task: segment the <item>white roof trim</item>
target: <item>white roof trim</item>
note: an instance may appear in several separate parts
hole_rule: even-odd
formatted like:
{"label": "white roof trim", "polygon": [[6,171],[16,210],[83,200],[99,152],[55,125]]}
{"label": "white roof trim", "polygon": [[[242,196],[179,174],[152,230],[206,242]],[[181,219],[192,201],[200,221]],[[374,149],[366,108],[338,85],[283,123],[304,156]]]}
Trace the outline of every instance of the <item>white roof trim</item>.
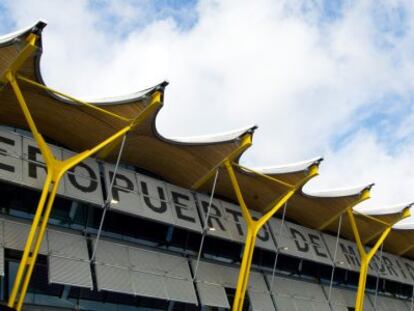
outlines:
{"label": "white roof trim", "polygon": [[[146,96],[151,93],[156,89],[162,86],[166,82],[162,82],[154,86],[140,91],[139,91],[125,95],[116,96],[112,96],[101,98],[82,98],[81,100],[90,104],[98,106],[113,105],[120,104],[131,101],[140,99]],[[66,102],[72,103],[76,103],[65,97],[58,94],[52,94]]]}
{"label": "white roof trim", "polygon": [[255,168],[252,169],[263,174],[269,175],[280,174],[302,171],[303,171],[307,169],[311,166],[315,164],[319,164],[323,159],[322,157],[317,157],[309,160],[293,163],[284,165],[276,166],[271,166]]}
{"label": "white roof trim", "polygon": [[91,104],[111,104],[114,102],[123,101],[127,101],[132,99],[139,98],[148,94],[152,89],[153,88],[149,89],[132,93],[118,96],[112,96],[100,98],[82,98],[82,100]]}
{"label": "white roof trim", "polygon": [[[144,90],[125,95],[110,97],[101,98],[97,99],[82,98],[82,100],[91,104],[98,105],[103,105],[120,104],[134,100],[144,97],[155,89],[169,83],[165,81],[160,83],[155,86],[148,88]],[[40,20],[30,26],[21,29],[11,33],[5,34],[7,35],[0,36],[0,44],[7,43],[21,36],[26,33],[31,32],[38,27],[43,27],[48,23],[44,20]],[[59,94],[53,93],[53,96],[67,103],[74,103],[74,102]],[[39,83],[45,84],[41,77]],[[40,73],[40,67],[39,70]]]}
{"label": "white roof trim", "polygon": [[375,216],[376,215],[385,215],[398,213],[402,212],[405,208],[407,208],[411,207],[414,203],[410,203],[398,204],[389,206],[381,207],[371,207],[359,208],[357,211],[358,213]]}
{"label": "white roof trim", "polygon": [[341,188],[326,190],[311,192],[303,192],[305,195],[313,197],[324,197],[328,198],[350,196],[357,195],[361,194],[364,190],[369,189],[375,184],[370,184],[368,185],[360,186],[349,188]]}
{"label": "white roof trim", "polygon": [[414,230],[414,217],[409,217],[407,218],[402,220],[397,223],[393,226],[393,229],[400,230]]}
{"label": "white roof trim", "polygon": [[254,131],[257,127],[256,125],[250,125],[250,126],[222,133],[210,135],[195,136],[187,137],[164,137],[167,139],[175,142],[182,143],[218,143],[226,141],[230,141],[238,138],[244,134],[250,132]]}
{"label": "white roof trim", "polygon": [[30,31],[34,28],[40,23],[48,24],[47,23],[45,20],[39,20],[39,21],[35,23],[30,26],[23,28],[20,29],[14,32],[10,33],[0,36],[0,44],[2,44],[10,41],[16,38],[17,38],[23,34]]}

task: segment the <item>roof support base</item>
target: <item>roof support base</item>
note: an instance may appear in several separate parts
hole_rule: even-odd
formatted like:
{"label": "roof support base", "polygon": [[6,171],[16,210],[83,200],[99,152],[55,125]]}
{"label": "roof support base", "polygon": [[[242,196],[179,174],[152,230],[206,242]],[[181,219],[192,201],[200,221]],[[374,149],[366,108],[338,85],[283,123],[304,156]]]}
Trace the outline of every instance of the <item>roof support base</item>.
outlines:
{"label": "roof support base", "polygon": [[146,118],[150,114],[149,112],[156,108],[161,104],[159,92],[154,93],[149,105],[137,118],[133,120],[127,125],[103,141],[93,147],[65,160],[57,160],[38,129],[33,118],[12,70],[8,70],[6,77],[9,84],[10,83],[24,116],[45,160],[47,171],[47,175],[31,226],[28,237],[26,241],[22,257],[8,302],[8,306],[19,311],[21,310],[36,261],[46,230],[47,225],[55,198],[62,178],[66,172],[94,154],[100,151],[105,147],[117,141],[123,136]]}
{"label": "roof support base", "polygon": [[310,179],[318,174],[318,165],[312,165],[308,171],[308,175],[304,178],[296,185],[288,187],[288,191],[277,200],[269,211],[266,212],[262,217],[257,220],[253,219],[243,198],[243,194],[234,171],[233,165],[230,160],[226,160],[224,163],[231,181],[234,190],[241,208],[242,214],[247,226],[247,235],[238,279],[234,301],[232,308],[233,311],[242,311],[246,292],[248,285],[250,272],[254,251],[257,235],[266,222],[278,211],[282,208],[287,201]]}
{"label": "roof support base", "polygon": [[388,224],[382,232],[380,233],[379,237],[371,249],[368,251],[365,250],[365,246],[362,241],[354,215],[351,208],[347,210],[348,218],[354,235],[361,261],[359,280],[355,304],[355,311],[363,311],[364,298],[369,265],[370,262],[391,231],[394,224],[399,221],[405,218],[410,216],[409,208],[405,208],[401,214],[401,217],[391,224]]}

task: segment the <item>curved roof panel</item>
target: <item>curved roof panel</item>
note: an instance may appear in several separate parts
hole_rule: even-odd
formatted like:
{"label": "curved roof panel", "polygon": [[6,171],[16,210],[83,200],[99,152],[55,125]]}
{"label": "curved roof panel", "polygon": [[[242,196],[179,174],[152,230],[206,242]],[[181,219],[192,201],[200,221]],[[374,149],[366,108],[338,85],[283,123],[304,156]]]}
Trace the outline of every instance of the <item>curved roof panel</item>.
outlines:
{"label": "curved roof panel", "polygon": [[194,136],[188,137],[168,137],[168,140],[173,141],[177,143],[188,143],[192,144],[201,143],[217,143],[231,140],[235,140],[247,134],[257,128],[256,124],[247,127],[213,135]]}
{"label": "curved roof panel", "polygon": [[[307,162],[309,165],[301,167],[296,170],[291,169],[289,173],[283,173],[273,176],[266,175],[243,166],[237,163],[233,163],[235,174],[243,194],[244,199],[248,207],[257,211],[264,213],[271,209],[276,202],[293,187],[294,187],[308,176],[310,167],[319,165],[322,159],[318,158]],[[216,190],[216,194],[237,203],[237,199],[227,172],[225,168],[221,168],[218,177]],[[203,185],[200,189],[208,192],[212,187],[212,179]]]}
{"label": "curved roof panel", "polygon": [[321,162],[324,159],[320,157],[316,157],[309,160],[293,163],[282,165],[275,166],[259,167],[254,168],[253,170],[258,172],[262,174],[269,175],[269,176],[276,175],[291,173],[300,172],[309,168],[313,164]]}
{"label": "curved roof panel", "polygon": [[302,191],[296,196],[289,201],[286,217],[296,222],[310,228],[321,230],[326,230],[332,232],[337,232],[337,221],[341,215],[361,202],[369,198],[369,191],[373,185],[368,185],[364,187],[355,187],[340,191],[336,190],[330,190],[312,193],[306,193]]}
{"label": "curved roof panel", "polygon": [[[318,158],[290,165],[253,170],[239,165],[239,159],[245,150],[250,147],[256,125],[223,134],[171,139],[162,136],[157,130],[155,121],[164,99],[164,92],[168,82],[163,82],[151,88],[126,96],[89,101],[89,105],[84,105],[69,96],[50,91],[43,81],[39,66],[42,49],[41,40],[41,32],[46,23],[38,21],[34,26],[0,38],[0,81],[4,81],[5,73],[25,49],[27,39],[34,35],[38,37],[35,53],[28,56],[19,66],[19,84],[35,121],[41,133],[50,140],[70,149],[79,152],[94,146],[127,125],[128,121],[138,118],[149,105],[152,95],[156,92],[161,93],[161,104],[158,109],[151,111],[145,120],[128,133],[123,156],[123,162],[130,164],[159,176],[163,179],[186,188],[200,189],[209,192],[216,169],[220,170],[216,192],[220,196],[232,201],[237,201],[226,171],[221,165],[227,160],[234,162],[234,170],[248,207],[261,212],[267,212],[280,197],[292,188],[299,187],[299,191],[288,201],[287,218],[297,223],[312,228],[336,232],[337,228],[336,222],[339,216],[366,198],[372,185],[349,189],[315,193],[305,193],[302,189],[311,168],[319,165],[322,159]],[[9,84],[4,84],[0,93],[0,123],[20,128],[27,128],[26,122]],[[399,213],[374,217],[356,213],[356,218],[364,239],[368,241],[374,238],[387,222],[391,222],[398,217]],[[112,145],[97,156],[114,162],[118,151],[117,145]],[[345,237],[353,238],[345,216],[342,232]],[[95,107],[101,107],[107,111],[120,116],[116,118],[98,111]]]}
{"label": "curved roof panel", "polygon": [[[407,257],[414,258],[414,232],[412,224],[405,226],[402,221],[400,226],[400,224],[395,225],[388,238],[384,242],[384,247],[388,252],[393,253],[398,255],[402,255]],[[414,204],[413,202],[408,204],[403,204],[404,208],[411,208]]]}
{"label": "curved roof panel", "polygon": [[[155,123],[159,108],[149,116],[138,126],[128,134],[123,155],[123,161],[153,173],[166,180],[181,186],[189,188],[195,183],[206,176],[228,156],[239,157],[242,152],[250,146],[251,137],[256,127],[254,126],[222,135],[218,135],[201,138],[173,140],[163,137],[157,130]],[[24,62],[18,73],[24,77],[19,84],[41,133],[46,137],[62,145],[75,151],[82,151],[95,145],[126,125],[123,120],[117,119],[53,93],[44,88],[40,88],[27,81],[32,80],[40,86],[45,86],[40,72],[41,40],[37,42],[38,50]],[[168,83],[164,82],[149,89],[135,93],[131,96],[112,98],[90,102],[94,105],[105,105],[104,109],[127,119],[135,119],[148,106],[151,95],[157,91],[163,93]],[[15,59],[24,46],[25,39],[31,34],[39,34],[45,23],[39,23],[28,29],[15,33],[15,36],[6,36],[0,49],[0,68],[3,73]],[[7,125],[23,128],[27,126],[13,93],[9,85],[5,85],[0,95],[0,100],[6,104],[0,106],[0,122]],[[110,161],[116,158],[118,148],[113,147],[100,154]]]}

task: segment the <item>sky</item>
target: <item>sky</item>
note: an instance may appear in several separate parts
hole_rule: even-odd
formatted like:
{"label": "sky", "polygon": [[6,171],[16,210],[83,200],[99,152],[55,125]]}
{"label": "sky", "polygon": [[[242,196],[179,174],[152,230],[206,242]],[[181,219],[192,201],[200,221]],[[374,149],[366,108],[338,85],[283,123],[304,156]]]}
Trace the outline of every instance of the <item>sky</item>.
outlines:
{"label": "sky", "polygon": [[[41,19],[49,22],[43,33],[43,54],[41,64],[44,79],[49,86],[80,98],[98,98],[129,94],[166,80],[171,82],[166,91],[164,107],[157,118],[157,127],[162,135],[169,137],[213,134],[257,124],[259,128],[255,133],[253,146],[242,156],[241,163],[250,167],[279,165],[324,156],[319,175],[306,186],[307,191],[350,187],[375,183],[371,199],[361,204],[359,208],[365,211],[414,201],[414,24],[414,1],[384,0],[285,0],[232,0],[224,1],[202,0],[140,0],[72,0],[1,0],[0,5],[0,33],[4,34],[32,24]],[[414,225],[414,217],[405,221],[405,225]]]}

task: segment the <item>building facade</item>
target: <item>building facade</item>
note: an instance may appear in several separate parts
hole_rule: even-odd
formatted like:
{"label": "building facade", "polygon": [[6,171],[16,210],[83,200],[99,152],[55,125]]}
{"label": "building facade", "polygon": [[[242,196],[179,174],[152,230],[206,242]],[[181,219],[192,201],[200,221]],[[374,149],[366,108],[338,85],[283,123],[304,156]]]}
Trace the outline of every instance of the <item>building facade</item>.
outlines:
{"label": "building facade", "polygon": [[[301,191],[311,170],[319,165],[321,159],[314,159],[297,164],[258,172],[241,166],[237,160],[250,145],[255,126],[221,135],[186,139],[166,139],[155,130],[155,119],[160,107],[153,104],[154,94],[161,94],[160,106],[166,82],[128,97],[93,103],[85,103],[49,89],[40,77],[41,31],[45,24],[40,22],[32,27],[0,39],[0,68],[3,73],[0,95],[0,300],[6,304],[13,297],[14,287],[19,277],[19,262],[29,253],[28,264],[34,267],[24,299],[24,310],[229,310],[237,293],[239,274],[251,228],[245,222],[245,203],[253,220],[262,219],[275,205],[279,208],[258,232],[244,301],[241,310],[353,310],[362,263],[359,248],[352,240],[351,223],[342,216],[363,199],[370,186],[310,196]],[[413,310],[414,262],[410,255],[412,240],[394,232],[369,264],[363,310]],[[375,247],[376,238],[385,232],[383,226],[399,219],[402,208],[393,217],[358,215],[356,222],[368,248]],[[51,197],[53,192],[47,186],[49,176],[57,192],[50,214],[43,214],[38,226],[48,223],[38,249],[27,250],[26,244],[44,193]],[[91,156],[67,169],[61,180],[49,174],[57,163],[64,163],[92,150]],[[232,166],[241,186],[245,202],[238,195],[225,166]],[[115,133],[122,133],[111,142],[94,150]],[[51,161],[45,151],[50,149],[54,155]],[[405,257],[397,256],[398,250],[404,249]],[[47,145],[41,145],[43,136]]]}
{"label": "building facade", "polygon": [[[114,172],[114,165],[94,159],[89,159],[66,176],[53,209],[48,229],[25,301],[27,305],[48,307],[52,310],[217,310],[230,308],[236,285],[246,230],[240,209],[236,204],[217,198],[213,198],[209,220],[205,222],[210,196],[173,185],[131,166],[121,164],[117,171],[112,193],[114,199],[106,216],[100,240],[95,242],[103,210],[104,198]],[[259,235],[252,274],[245,308],[253,310],[331,310],[347,310],[353,306],[359,266],[359,257],[355,243],[336,237],[274,217]],[[29,131],[3,127],[0,132],[2,154],[0,158],[1,200],[1,270],[2,276],[1,297],[5,302],[10,291],[45,177],[45,164]],[[373,262],[369,280],[369,292],[365,308],[373,307],[376,299],[378,310],[405,310],[411,308],[411,295],[414,271],[414,262],[385,252]],[[53,150],[62,157],[71,151],[54,144]],[[206,236],[201,252],[201,259],[197,262],[203,232]],[[336,267],[331,289],[330,278],[334,261]],[[277,270],[272,271],[277,253]],[[96,245],[95,259],[91,260]],[[204,223],[209,230],[203,231]]]}

